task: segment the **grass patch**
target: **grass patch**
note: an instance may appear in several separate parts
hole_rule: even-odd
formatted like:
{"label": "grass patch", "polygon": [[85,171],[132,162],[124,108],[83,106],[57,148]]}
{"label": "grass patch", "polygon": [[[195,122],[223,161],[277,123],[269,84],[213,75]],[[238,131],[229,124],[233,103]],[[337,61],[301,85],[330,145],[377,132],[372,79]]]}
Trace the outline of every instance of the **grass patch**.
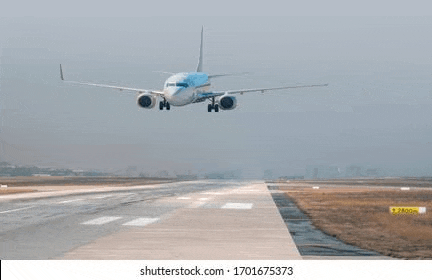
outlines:
{"label": "grass patch", "polygon": [[[285,190],[287,195],[294,200],[298,207],[308,215],[316,227],[330,235],[335,237],[349,244],[365,249],[375,251],[387,256],[408,259],[432,259],[432,190],[412,190],[408,192],[397,190],[373,189],[357,191],[348,191],[342,188],[332,188],[313,190],[311,186],[306,188],[303,184],[302,188],[297,188],[290,186],[281,187],[280,190]],[[418,215],[404,215],[394,216],[389,213],[389,206],[421,206],[427,208],[427,213]]]}

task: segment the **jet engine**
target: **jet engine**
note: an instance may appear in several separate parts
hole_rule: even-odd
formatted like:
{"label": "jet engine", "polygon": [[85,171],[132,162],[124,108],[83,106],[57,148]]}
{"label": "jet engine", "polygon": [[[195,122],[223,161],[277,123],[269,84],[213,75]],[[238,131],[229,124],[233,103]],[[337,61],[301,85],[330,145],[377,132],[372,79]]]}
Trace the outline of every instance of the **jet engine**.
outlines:
{"label": "jet engine", "polygon": [[154,107],[156,103],[156,97],[150,94],[144,93],[139,95],[138,94],[137,101],[138,106],[142,107],[143,108],[150,109]]}
{"label": "jet engine", "polygon": [[230,110],[235,109],[237,105],[237,101],[235,97],[234,96],[222,95],[217,101],[217,102],[219,105],[220,109],[225,110]]}

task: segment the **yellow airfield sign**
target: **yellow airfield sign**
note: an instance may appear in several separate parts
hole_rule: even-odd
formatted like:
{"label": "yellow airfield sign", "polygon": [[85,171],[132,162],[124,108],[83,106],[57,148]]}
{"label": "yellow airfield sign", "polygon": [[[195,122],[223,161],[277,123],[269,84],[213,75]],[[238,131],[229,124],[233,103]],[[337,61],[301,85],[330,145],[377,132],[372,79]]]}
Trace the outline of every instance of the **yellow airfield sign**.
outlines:
{"label": "yellow airfield sign", "polygon": [[421,214],[426,213],[426,207],[390,207],[389,209],[391,214],[395,215],[404,214]]}

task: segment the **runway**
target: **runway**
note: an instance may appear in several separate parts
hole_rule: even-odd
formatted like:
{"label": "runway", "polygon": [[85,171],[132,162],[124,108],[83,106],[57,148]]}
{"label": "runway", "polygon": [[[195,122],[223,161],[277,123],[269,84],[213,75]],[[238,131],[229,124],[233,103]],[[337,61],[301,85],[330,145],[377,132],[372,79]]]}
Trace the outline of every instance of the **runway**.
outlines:
{"label": "runway", "polygon": [[262,259],[302,259],[265,183],[258,181],[237,181],[202,180],[200,181],[168,183],[153,185],[127,187],[95,188],[90,191],[74,190],[32,193],[3,196],[0,199],[0,259],[122,259],[173,260],[196,259],[243,259],[247,260]]}

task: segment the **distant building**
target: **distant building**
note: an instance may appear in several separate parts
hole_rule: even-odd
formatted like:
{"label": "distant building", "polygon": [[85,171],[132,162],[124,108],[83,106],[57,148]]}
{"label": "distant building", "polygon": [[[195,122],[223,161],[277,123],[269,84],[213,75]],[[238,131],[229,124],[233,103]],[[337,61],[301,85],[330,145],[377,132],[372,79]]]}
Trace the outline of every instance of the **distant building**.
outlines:
{"label": "distant building", "polygon": [[279,180],[302,180],[306,177],[304,176],[299,175],[296,175],[292,176],[282,176],[277,179]]}
{"label": "distant building", "polygon": [[240,179],[242,178],[241,173],[242,173],[241,170],[231,170],[233,171],[218,172],[208,173],[203,176],[207,179]]}
{"label": "distant building", "polygon": [[345,177],[361,177],[362,175],[362,168],[360,166],[352,165],[347,167],[345,173]]}
{"label": "distant building", "polygon": [[194,180],[198,178],[199,177],[195,174],[194,174],[189,170],[187,174],[176,174],[176,178],[180,180]]}
{"label": "distant building", "polygon": [[375,168],[368,166],[351,165],[346,168],[345,173],[345,177],[381,177],[385,175],[383,170],[379,168]]}
{"label": "distant building", "polygon": [[73,175],[78,176],[84,176],[84,170],[80,170],[76,169],[77,170],[72,170]]}
{"label": "distant building", "polygon": [[370,168],[366,169],[366,176],[371,177],[378,177],[380,173],[380,170],[377,168]]}
{"label": "distant building", "polygon": [[128,166],[126,170],[126,176],[131,177],[135,177],[139,176],[139,174],[137,170],[138,170],[137,166]]}
{"label": "distant building", "polygon": [[316,165],[308,165],[306,168],[306,173],[304,177],[307,179],[330,178],[336,178],[341,177],[340,169],[336,166]]}
{"label": "distant building", "polygon": [[166,170],[160,170],[162,171],[157,171],[154,176],[154,177],[159,178],[169,178],[170,176],[168,171]]}
{"label": "distant building", "polygon": [[194,180],[198,178],[198,176],[197,175],[189,174],[185,174],[179,175],[181,174],[177,175],[176,174],[176,178],[180,180]]}

